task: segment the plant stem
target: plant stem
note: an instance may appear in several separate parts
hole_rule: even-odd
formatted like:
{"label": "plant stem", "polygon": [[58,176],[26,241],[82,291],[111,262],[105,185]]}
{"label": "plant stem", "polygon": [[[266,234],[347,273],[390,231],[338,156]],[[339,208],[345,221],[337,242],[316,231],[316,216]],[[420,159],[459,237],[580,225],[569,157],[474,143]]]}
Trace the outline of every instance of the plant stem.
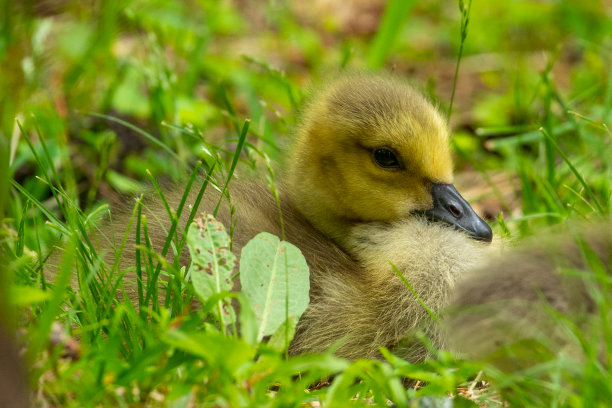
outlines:
{"label": "plant stem", "polygon": [[449,106],[448,115],[448,123],[450,121],[456,89],[459,68],[462,57],[464,44],[467,36],[467,30],[472,1],[468,0],[467,8],[463,0],[459,0],[459,6],[461,13],[461,37],[459,50],[458,55],[453,82],[452,92]]}

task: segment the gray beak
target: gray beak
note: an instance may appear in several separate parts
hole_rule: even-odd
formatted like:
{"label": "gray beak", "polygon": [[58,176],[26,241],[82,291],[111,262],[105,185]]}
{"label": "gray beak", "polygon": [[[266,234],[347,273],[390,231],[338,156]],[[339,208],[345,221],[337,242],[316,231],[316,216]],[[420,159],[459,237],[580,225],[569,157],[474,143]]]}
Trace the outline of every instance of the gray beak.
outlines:
{"label": "gray beak", "polygon": [[452,184],[441,184],[433,183],[431,190],[434,205],[432,209],[424,211],[428,219],[436,221],[441,221],[449,224],[460,230],[464,231],[474,239],[488,242],[492,242],[492,231],[488,224],[478,216],[464,198],[460,195]]}

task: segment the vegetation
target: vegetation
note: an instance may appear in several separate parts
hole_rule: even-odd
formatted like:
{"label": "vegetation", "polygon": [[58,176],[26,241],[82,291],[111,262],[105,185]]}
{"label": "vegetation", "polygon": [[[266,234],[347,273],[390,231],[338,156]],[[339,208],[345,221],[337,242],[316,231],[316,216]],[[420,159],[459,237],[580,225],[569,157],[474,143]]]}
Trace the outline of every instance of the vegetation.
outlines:
{"label": "vegetation", "polygon": [[[138,286],[138,306],[115,293],[125,291],[120,265],[105,265],[94,238],[105,239],[96,222],[114,205],[127,201],[133,212],[131,228],[147,230],[142,200],[127,198],[148,188],[163,198],[166,183],[186,179],[186,189],[205,193],[210,184],[196,185],[196,174],[213,174],[227,184],[235,172],[268,178],[274,189],[276,163],[282,163],[309,87],[335,70],[385,68],[413,80],[450,115],[458,176],[475,208],[490,217],[496,233],[515,238],[530,236],[546,225],[610,214],[612,191],[612,31],[610,6],[598,1],[568,1],[458,2],[383,0],[368,2],[314,1],[117,0],[90,2],[52,0],[2,3],[0,34],[0,118],[0,252],[10,283],[2,294],[11,300],[18,321],[19,343],[25,349],[34,405],[59,406],[296,406],[303,404],[330,406],[445,405],[451,393],[453,406],[473,406],[467,395],[486,405],[496,405],[500,395],[512,404],[535,406],[605,406],[612,396],[609,359],[602,363],[597,352],[612,349],[609,318],[602,316],[600,335],[587,339],[568,322],[583,355],[548,356],[542,364],[509,375],[436,349],[431,360],[414,366],[385,352],[386,361],[346,361],[329,354],[286,357],[293,319],[283,315],[274,327],[263,330],[248,307],[240,308],[239,316],[224,314],[231,297],[246,305],[250,294],[231,293],[224,287],[212,292],[205,281],[184,279],[186,265],[163,263],[165,253],[190,244],[181,239],[183,231],[170,230],[165,248],[157,254],[146,241],[139,244],[148,261],[133,267],[143,276],[168,275],[167,285]],[[49,279],[51,252],[60,239],[64,248],[55,279]],[[481,370],[492,383],[487,392],[471,392]],[[238,319],[244,329],[239,336],[214,324]],[[69,286],[76,259],[79,292]],[[428,383],[425,387],[404,387],[406,378]],[[168,211],[170,219],[187,208],[184,204]],[[609,296],[603,296],[602,311],[612,304]],[[198,297],[204,306],[193,309]]]}

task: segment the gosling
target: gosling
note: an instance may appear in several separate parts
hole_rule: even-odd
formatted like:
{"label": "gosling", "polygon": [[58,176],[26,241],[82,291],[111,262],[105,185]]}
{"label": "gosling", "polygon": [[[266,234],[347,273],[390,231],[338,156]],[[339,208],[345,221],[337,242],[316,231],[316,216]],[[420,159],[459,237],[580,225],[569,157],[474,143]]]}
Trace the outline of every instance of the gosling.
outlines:
{"label": "gosling", "polygon": [[[336,355],[350,359],[379,358],[381,346],[410,361],[421,361],[428,353],[415,335],[420,330],[438,347],[444,346],[443,335],[422,304],[437,314],[447,303],[456,282],[482,259],[492,238],[492,231],[453,187],[453,169],[447,122],[428,99],[402,80],[388,76],[350,75],[332,81],[313,97],[303,114],[287,168],[287,177],[280,181],[279,190],[286,239],[301,250],[310,268],[310,304],[298,324],[295,337],[290,346],[290,354],[326,351],[333,346]],[[236,224],[233,236],[233,252],[239,254],[242,247],[259,232],[266,231],[280,236],[281,228],[276,201],[264,183],[234,180],[229,188]],[[149,225],[154,248],[159,249],[165,240],[169,222],[164,225]],[[219,195],[206,192],[198,211],[214,209]],[[131,236],[122,263],[133,266],[135,237]],[[216,217],[228,227],[231,218],[229,206],[225,202]],[[160,202],[153,202],[146,205],[153,213],[166,214]],[[181,189],[168,195],[170,205],[177,208]],[[409,282],[414,294],[396,273],[395,269]],[[189,264],[187,252],[182,255],[182,264]],[[120,215],[118,225],[128,225]]]}

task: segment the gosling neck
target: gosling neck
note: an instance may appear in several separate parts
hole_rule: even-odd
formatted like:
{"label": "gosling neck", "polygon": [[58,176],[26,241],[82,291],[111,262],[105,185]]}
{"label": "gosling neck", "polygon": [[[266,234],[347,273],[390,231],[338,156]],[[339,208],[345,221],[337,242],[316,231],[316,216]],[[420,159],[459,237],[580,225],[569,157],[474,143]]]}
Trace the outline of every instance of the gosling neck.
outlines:
{"label": "gosling neck", "polygon": [[288,189],[291,202],[301,215],[314,227],[336,243],[337,245],[346,250],[348,247],[348,238],[352,229],[355,225],[355,222],[331,209],[326,204],[323,198],[307,194],[304,189],[298,189],[293,188]]}

